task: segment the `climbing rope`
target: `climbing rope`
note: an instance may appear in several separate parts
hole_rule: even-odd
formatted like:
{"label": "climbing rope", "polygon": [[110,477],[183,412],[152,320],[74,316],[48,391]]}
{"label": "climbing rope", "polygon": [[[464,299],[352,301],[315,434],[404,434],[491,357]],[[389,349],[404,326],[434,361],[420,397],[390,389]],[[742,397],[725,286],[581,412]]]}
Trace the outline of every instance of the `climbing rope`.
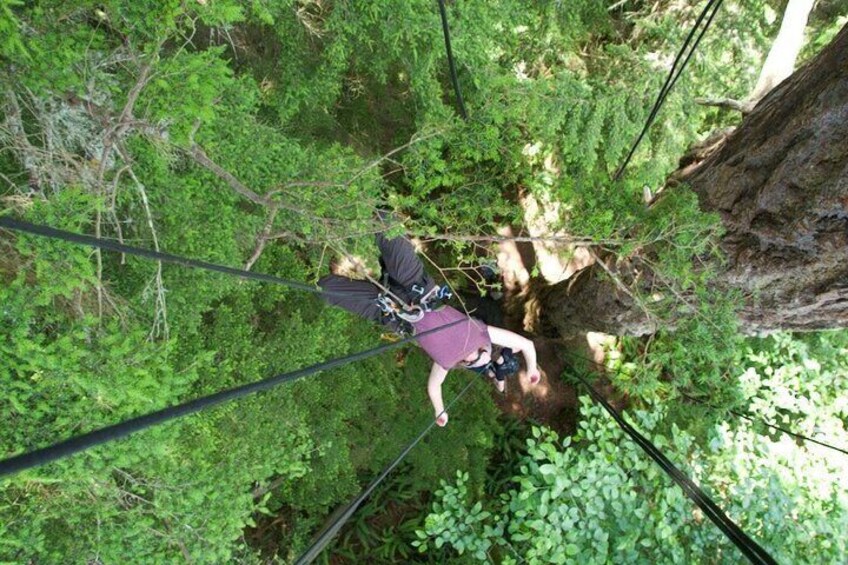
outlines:
{"label": "climbing rope", "polygon": [[[688,394],[682,393],[687,399],[715,410],[719,410],[726,411],[738,417],[749,420],[754,423],[758,423],[801,440],[819,445],[842,453],[848,455],[848,450],[841,448],[770,423],[733,409],[725,409]],[[585,356],[568,351],[563,351],[563,353],[569,356],[591,364],[605,371],[606,366]]]}
{"label": "climbing rope", "polygon": [[585,386],[592,398],[606,410],[624,432],[652,458],[666,474],[668,474],[683,491],[738,548],[752,563],[776,565],[776,561],[758,544],[751,538],[734,522],[728,517],[720,507],[646,438],[642,435],[625,420],[582,376],[575,372],[574,376]]}
{"label": "climbing rope", "polygon": [[[395,342],[291,372],[213,394],[72,438],[48,447],[0,461],[0,476],[41,465],[109,441],[124,437],[137,431],[287,382],[373,356],[400,346],[417,337],[408,337]],[[777,563],[772,557],[743,531],[693,482],[666,458],[653,444],[627,423],[615,409],[580,375],[575,375],[587,389],[594,400],[603,406],[618,424],[681,488],[734,543],[752,563]],[[317,294],[345,295],[326,291],[298,282],[164,253],[134,247],[115,242],[7,218],[0,218],[0,226],[28,233],[181,265],[229,274],[243,278],[275,283]],[[623,163],[615,173],[614,180],[619,179],[656,116],[671,89],[676,83],[719,9],[723,0],[709,0],[677,56],[644,127]],[[432,421],[363,491],[318,537],[312,545],[298,560],[298,564],[309,563],[320,553],[359,506],[436,424]],[[460,114],[467,121],[467,115],[459,86],[451,46],[444,0],[438,0],[451,78]],[[706,22],[684,60],[683,55],[705,16]],[[463,396],[477,379],[472,379],[444,411]],[[460,320],[422,333],[418,336],[439,331],[464,321]],[[678,71],[676,65],[683,59]]]}
{"label": "climbing rope", "polygon": [[[613,181],[619,180],[630,161],[637,148],[643,139],[663,104],[669,92],[676,83],[691,58],[722,4],[723,0],[709,0],[697,19],[692,29],[686,38],[674,61],[667,78],[660,91],[644,126],[625,159],[613,176]],[[689,45],[705,18],[706,22],[692,46],[687,52]],[[678,71],[677,67],[682,58],[683,60]]]}
{"label": "climbing rope", "polygon": [[[0,217],[0,226],[17,231],[101,249],[118,252],[183,266],[227,274],[242,278],[277,284],[325,296],[343,297],[349,301],[374,302],[372,298],[358,298],[343,292],[330,291],[303,283],[270,275],[243,270],[162,252],[126,245],[115,241],[62,230],[43,225],[35,224],[8,217]],[[406,313],[408,319],[415,323],[423,317],[424,310],[421,306],[408,304],[380,282],[363,272],[368,281],[375,285],[381,292],[397,304],[402,313]],[[438,290],[438,286],[433,289]]]}
{"label": "climbing rope", "polygon": [[[329,525],[325,527],[306,551],[296,560],[295,565],[305,565],[311,563],[325,548],[332,540],[343,526],[353,515],[362,503],[374,490],[405,457],[431,430],[436,423],[433,419],[418,436],[411,441],[409,445],[376,477],[369,484]],[[460,400],[478,379],[472,377],[469,382],[463,389],[436,418],[437,419],[447,412],[456,402]]]}
{"label": "climbing rope", "polygon": [[745,419],[754,423],[759,423],[765,426],[801,440],[819,445],[844,454],[848,456],[848,450],[843,449],[809,437],[773,424],[769,423],[764,420],[755,418],[749,415],[731,409],[729,412],[738,417]]}
{"label": "climbing rope", "polygon": [[456,96],[459,113],[464,120],[468,120],[468,117],[459,84],[452,52],[449,29],[445,4],[443,0],[438,0],[439,7],[446,50],[451,80]]}
{"label": "climbing rope", "polygon": [[227,274],[241,278],[277,284],[320,295],[348,297],[347,293],[327,291],[315,286],[266,274],[253,272],[163,252],[126,245],[115,241],[58,229],[43,225],[31,223],[9,217],[0,217],[0,227],[31,234],[100,249],[112,251],[182,266]]}
{"label": "climbing rope", "polygon": [[[753,423],[762,425],[803,441],[813,443],[832,450],[848,455],[848,450],[838,447],[779,426],[770,423],[764,420],[733,409],[727,409],[727,412],[737,417],[745,419]],[[715,410],[725,410],[708,402],[690,395],[683,393],[686,398],[705,406]]]}

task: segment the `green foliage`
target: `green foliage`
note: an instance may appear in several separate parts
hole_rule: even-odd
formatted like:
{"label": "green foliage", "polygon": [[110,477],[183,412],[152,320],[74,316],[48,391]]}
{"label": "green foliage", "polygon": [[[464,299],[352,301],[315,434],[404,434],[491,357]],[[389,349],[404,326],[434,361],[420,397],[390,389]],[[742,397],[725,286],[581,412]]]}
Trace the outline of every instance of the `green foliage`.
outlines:
{"label": "green foliage", "polygon": [[233,85],[232,72],[226,61],[222,59],[223,47],[213,47],[204,51],[196,53],[184,51],[177,53],[158,64],[155,76],[144,90],[138,103],[147,109],[150,121],[154,123],[167,123],[169,135],[174,142],[182,145],[187,144],[189,133],[199,127],[209,125],[214,122],[217,112],[215,101],[224,92],[232,90]]}
{"label": "green foliage", "polygon": [[433,511],[427,518],[424,531],[417,531],[418,539],[411,544],[423,553],[427,551],[431,537],[434,548],[439,549],[446,543],[452,545],[461,556],[467,551],[480,561],[488,561],[487,551],[493,546],[492,539],[503,535],[503,529],[501,524],[493,527],[482,524],[491,517],[491,513],[482,509],[482,503],[478,502],[467,509],[468,495],[467,483],[468,475],[457,471],[457,481],[455,486],[442,482],[442,488],[434,493],[439,500],[433,506]]}
{"label": "green foliage", "polygon": [[[746,353],[746,370],[739,378],[744,397],[748,399],[748,412],[762,420],[814,438],[830,438],[839,446],[838,438],[843,437],[848,426],[848,407],[844,393],[844,376],[848,370],[848,331],[839,331],[812,333],[808,335],[778,334],[759,340],[751,340]],[[811,444],[807,448],[829,458],[831,453]],[[758,427],[759,433],[775,433]]]}
{"label": "green foliage", "polygon": [[16,18],[12,8],[23,5],[20,0],[3,0],[0,3],[0,36],[3,36],[3,41],[0,45],[0,56],[11,58],[18,56],[25,58],[27,56],[27,52],[22,40],[20,32],[20,21]]}
{"label": "green foliage", "polygon": [[[368,477],[384,465],[431,417],[420,379],[427,369],[417,353],[405,376],[387,359],[368,361],[139,434],[130,438],[4,481],[3,501],[5,558],[59,560],[75,556],[113,561],[162,562],[184,551],[203,562],[226,562],[254,512],[279,510],[282,503],[318,515],[353,496],[359,487],[358,470]],[[85,250],[57,244],[53,257],[42,241],[20,238],[20,258],[36,252],[32,268],[18,273],[2,290],[4,327],[14,328],[2,341],[3,417],[10,423],[3,437],[4,451],[16,453],[184,400],[372,346],[374,336],[360,323],[352,324],[348,316],[315,307],[314,298],[289,296],[288,292],[238,285],[223,290],[200,314],[202,333],[188,325],[182,311],[193,306],[170,301],[174,339],[164,343],[150,342],[143,317],[99,322],[94,314],[76,318],[72,300],[91,308],[95,279]],[[450,430],[415,451],[406,479],[415,493],[460,466],[482,469],[490,442],[486,431],[494,424],[494,409],[486,397],[478,396],[459,408]],[[185,285],[198,286],[193,274],[184,281],[177,270],[165,274],[175,295],[189,296]],[[253,484],[283,478],[269,498],[255,501],[249,494]],[[448,399],[460,382],[451,382],[445,393]],[[309,536],[295,538],[303,545]]]}
{"label": "green foliage", "polygon": [[728,406],[738,401],[739,391],[727,377],[727,369],[739,362],[741,338],[737,332],[736,309],[741,299],[731,291],[724,290],[713,282],[724,261],[718,244],[722,230],[717,215],[700,211],[695,193],[676,189],[661,195],[656,204],[638,216],[637,226],[631,231],[632,239],[621,250],[631,255],[636,268],[647,271],[646,280],[634,283],[634,299],[658,330],[648,338],[621,338],[619,348],[610,348],[606,359],[613,384],[626,394],[648,399],[672,399],[682,394],[710,396],[717,405]]}
{"label": "green foliage", "polygon": [[[734,562],[741,558],[729,542],[619,428],[600,406],[583,396],[580,410],[582,418],[577,434],[562,441],[551,431],[535,428],[510,489],[472,504],[460,475],[454,485],[444,484],[419,536],[422,552],[447,543],[458,552],[470,547],[498,547],[503,562],[602,563],[611,559],[644,563],[666,562],[685,563]],[[690,425],[691,411],[674,421],[662,404],[649,404],[642,410],[627,410],[626,418],[703,488],[747,532],[779,561],[841,563],[848,551],[839,533],[848,523],[848,502],[840,483],[847,469],[844,458],[822,447],[763,430],[745,419],[731,419],[711,426],[703,443],[681,427]],[[754,414],[838,445],[848,442],[844,381],[836,376],[845,374],[847,335],[845,331],[800,337],[785,335],[751,342],[744,361],[743,389]]]}
{"label": "green foliage", "polygon": [[[685,315],[649,343],[624,342],[616,386],[634,396],[673,399],[682,391],[725,405],[757,388],[751,411],[811,433],[823,428],[840,434],[844,402],[826,414],[789,399],[791,389],[834,400],[837,371],[819,358],[845,349],[837,340],[755,347],[739,393],[721,371],[737,358],[731,321],[732,301],[708,291],[711,271],[698,262],[715,262],[716,225],[681,188],[646,210],[641,200],[643,186],[658,187],[689,142],[734,119],[691,102],[698,96],[742,96],[751,85],[775,23],[767,18],[770,2],[729,2],[620,183],[609,181],[644,120],[671,55],[699,7],[671,3],[623,5],[610,13],[600,2],[462,2],[449,5],[456,61],[471,120],[461,123],[454,109],[436,5],[431,0],[358,2],[238,0],[178,1],[0,0],[0,59],[4,94],[1,162],[3,206],[33,221],[234,266],[244,265],[268,234],[254,270],[314,282],[335,250],[358,252],[373,263],[374,209],[381,206],[400,212],[407,230],[425,235],[487,234],[525,221],[521,200],[528,195],[558,208],[550,227],[596,240],[621,257],[643,256],[658,277],[639,297],[655,312]],[[351,498],[431,417],[423,388],[428,361],[413,349],[404,363],[381,357],[227,405],[2,481],[0,496],[0,560],[16,562],[219,562],[294,558],[332,509]],[[320,305],[316,298],[187,269],[154,263],[6,233],[0,235],[0,375],[3,454],[11,455],[176,403],[372,346],[377,335],[368,325]],[[613,543],[598,528],[616,531],[624,552],[641,559],[656,555],[641,540],[690,539],[707,552],[723,543],[696,531],[691,514],[677,530],[675,493],[639,506],[645,514],[613,525],[608,510],[660,481],[656,474],[636,480],[612,465],[613,429],[588,405],[577,443],[601,438],[602,460],[571,448],[563,452],[547,433],[520,449],[500,431],[493,402],[479,392],[470,394],[450,422],[412,452],[404,472],[375,497],[336,550],[387,560],[407,559],[414,519],[388,529],[379,523],[385,510],[424,500],[438,480],[461,472],[458,484],[444,486],[420,547],[468,560],[489,553],[508,561],[521,552],[544,556],[547,542],[562,537],[556,560],[588,558],[588,541]],[[737,485],[736,459],[750,456],[748,505],[764,492],[786,500],[786,481],[763,491],[771,451],[750,451],[750,430],[709,431],[732,455],[698,452],[660,413],[635,415],[641,426],[680,448],[680,457],[701,457]],[[795,474],[799,495],[791,503],[811,532],[839,532],[844,509]],[[541,492],[566,477],[568,488],[584,486],[569,469],[602,477],[585,507],[549,495],[541,515]],[[840,537],[799,540],[775,530],[799,548],[780,555],[790,561],[807,551],[839,556]],[[243,534],[268,514],[287,517],[283,534],[248,545]],[[478,262],[478,249],[458,241],[439,250],[448,262]],[[592,534],[551,530],[591,509]],[[512,483],[507,500],[472,504],[473,498]],[[820,48],[836,27],[824,17],[816,24],[814,45]],[[487,474],[491,451],[516,459]],[[637,545],[630,528],[648,518],[649,525]],[[456,394],[465,379],[451,377],[445,396]],[[825,510],[836,516],[831,527],[820,521]]]}

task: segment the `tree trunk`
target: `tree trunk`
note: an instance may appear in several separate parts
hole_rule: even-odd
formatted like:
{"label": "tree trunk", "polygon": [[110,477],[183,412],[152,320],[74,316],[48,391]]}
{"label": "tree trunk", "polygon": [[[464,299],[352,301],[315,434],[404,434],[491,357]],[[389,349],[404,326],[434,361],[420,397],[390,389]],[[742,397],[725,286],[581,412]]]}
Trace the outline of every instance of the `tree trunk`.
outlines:
{"label": "tree trunk", "polygon": [[[747,333],[767,332],[781,329],[810,330],[848,326],[848,56],[848,30],[846,26],[825,50],[769,93],[720,148],[697,167],[690,167],[684,179],[698,195],[703,209],[718,212],[726,230],[721,243],[728,261],[718,283],[742,291],[747,300],[739,315],[742,330]],[[574,280],[561,282],[542,291],[538,331],[545,334],[571,335],[577,331],[596,330],[614,334],[641,335],[652,331],[652,325],[634,299],[621,291],[614,282],[596,275],[601,273],[597,267]]]}

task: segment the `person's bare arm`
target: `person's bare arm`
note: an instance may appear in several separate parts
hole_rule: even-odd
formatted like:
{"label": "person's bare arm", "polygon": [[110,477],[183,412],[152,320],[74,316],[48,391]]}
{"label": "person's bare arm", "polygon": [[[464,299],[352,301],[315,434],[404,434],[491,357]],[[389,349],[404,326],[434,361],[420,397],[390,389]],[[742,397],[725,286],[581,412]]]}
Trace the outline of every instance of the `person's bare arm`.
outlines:
{"label": "person's bare arm", "polygon": [[444,406],[442,396],[442,386],[448,371],[434,362],[432,365],[428,381],[428,393],[435,412],[436,420],[437,425],[443,427],[447,424],[448,416],[444,410]]}
{"label": "person's bare arm", "polygon": [[524,357],[528,375],[531,384],[535,384],[540,381],[541,375],[537,365],[536,352],[535,347],[532,341],[511,331],[496,327],[489,326],[487,327],[490,339],[495,344],[509,348],[515,351],[520,351]]}

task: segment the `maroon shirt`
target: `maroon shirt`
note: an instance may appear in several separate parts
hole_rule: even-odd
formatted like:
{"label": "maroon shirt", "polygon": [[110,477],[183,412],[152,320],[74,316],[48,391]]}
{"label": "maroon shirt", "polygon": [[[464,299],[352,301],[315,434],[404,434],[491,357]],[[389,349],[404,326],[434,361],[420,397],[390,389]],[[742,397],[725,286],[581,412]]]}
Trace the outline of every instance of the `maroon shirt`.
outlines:
{"label": "maroon shirt", "polygon": [[449,370],[458,364],[472,353],[483,347],[489,347],[491,343],[488,333],[486,324],[467,315],[447,305],[441,310],[434,312],[427,312],[421,320],[413,325],[417,334],[460,320],[465,319],[466,323],[458,323],[448,328],[425,335],[416,339],[420,345],[433,360],[444,369]]}

